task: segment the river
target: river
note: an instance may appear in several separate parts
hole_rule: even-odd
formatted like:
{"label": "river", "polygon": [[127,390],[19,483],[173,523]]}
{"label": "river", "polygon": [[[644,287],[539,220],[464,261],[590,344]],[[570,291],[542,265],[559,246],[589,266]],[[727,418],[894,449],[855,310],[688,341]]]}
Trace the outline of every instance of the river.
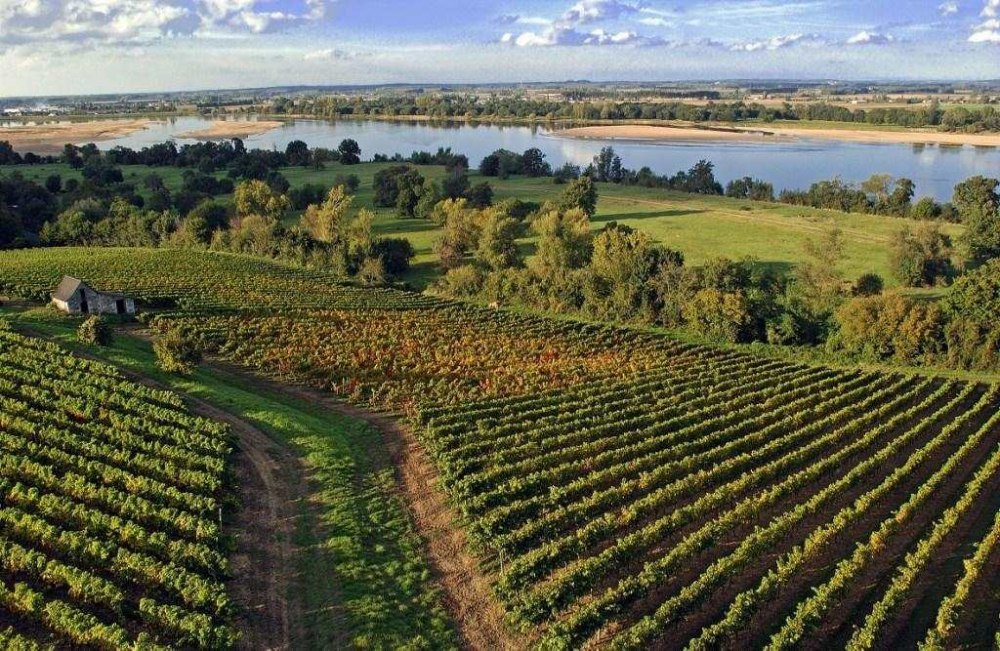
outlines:
{"label": "river", "polygon": [[[302,140],[312,147],[334,148],[345,138],[357,139],[366,159],[377,153],[391,154],[450,147],[456,152],[466,154],[474,167],[486,155],[500,147],[519,152],[535,146],[543,151],[554,168],[567,162],[585,166],[602,147],[611,144],[629,169],[647,166],[660,174],[671,174],[690,167],[700,159],[708,159],[716,165],[716,176],[723,182],[748,174],[773,183],[776,190],[806,188],[813,182],[838,176],[848,182],[858,182],[877,172],[914,180],[918,196],[929,195],[940,201],[950,200],[954,184],[976,174],[1000,178],[1000,148],[986,147],[864,143],[805,139],[779,142],[735,141],[672,141],[668,142],[584,140],[562,137],[546,128],[508,125],[345,120],[335,121],[297,119],[265,133],[245,138],[248,147],[283,149],[292,140]],[[137,148],[173,138],[183,143],[176,135],[210,126],[207,119],[183,116],[155,124],[144,130],[99,143],[102,149],[120,145]]]}

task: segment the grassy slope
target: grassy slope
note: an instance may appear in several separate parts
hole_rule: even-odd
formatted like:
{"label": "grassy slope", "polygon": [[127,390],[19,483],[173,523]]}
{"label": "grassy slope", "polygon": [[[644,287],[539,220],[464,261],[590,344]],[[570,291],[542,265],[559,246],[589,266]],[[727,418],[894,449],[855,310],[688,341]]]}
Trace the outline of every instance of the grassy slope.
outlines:
{"label": "grassy slope", "polygon": [[74,334],[79,321],[45,309],[22,312],[0,311],[1,315],[72,348],[81,348],[116,365],[160,381],[181,392],[206,400],[248,421],[300,454],[310,472],[316,510],[302,505],[295,542],[303,552],[299,559],[305,630],[295,632],[306,648],[328,648],[336,640],[345,615],[356,646],[376,646],[448,648],[457,644],[436,590],[429,585],[429,570],[422,556],[422,544],[398,495],[395,477],[378,432],[365,422],[328,411],[319,406],[247,382],[242,376],[204,367],[187,379],[159,371],[148,342],[119,335],[108,349],[80,344]]}
{"label": "grassy slope", "polygon": [[[640,188],[600,184],[598,213],[594,221],[595,230],[611,220],[624,223],[650,234],[657,241],[683,252],[689,265],[722,256],[736,259],[748,256],[782,271],[805,259],[803,244],[835,225],[844,232],[846,253],[840,269],[851,280],[866,272],[880,273],[889,285],[895,284],[890,272],[889,242],[894,232],[916,224],[911,220],[840,212]],[[423,220],[399,220],[391,209],[377,209],[376,231],[381,235],[408,237],[418,253],[409,281],[417,287],[426,286],[437,274],[432,246],[438,235],[438,227]],[[376,172],[390,164],[367,163],[355,166],[328,165],[322,171],[309,168],[287,168],[281,171],[294,187],[307,183],[331,185],[336,175],[356,174],[361,182],[354,206],[372,208],[372,181]],[[498,198],[514,197],[533,202],[556,198],[566,186],[554,185],[550,179],[514,178],[505,180],[489,179]],[[182,170],[175,168],[148,168],[144,166],[127,166],[122,169],[127,179],[140,186],[144,175],[156,171],[171,189],[180,188]],[[66,179],[79,174],[64,165],[46,165],[16,168],[27,176],[43,180],[48,174],[59,173]],[[436,180],[445,175],[441,167],[421,167],[420,172]],[[962,232],[962,226],[944,223],[943,230],[954,237]],[[300,214],[292,214],[287,221],[294,224]]]}

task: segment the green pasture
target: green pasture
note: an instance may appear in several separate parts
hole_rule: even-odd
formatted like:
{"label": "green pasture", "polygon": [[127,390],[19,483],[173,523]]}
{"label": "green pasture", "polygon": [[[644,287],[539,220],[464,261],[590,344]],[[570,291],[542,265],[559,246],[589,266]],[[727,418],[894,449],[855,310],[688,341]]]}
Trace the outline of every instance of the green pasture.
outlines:
{"label": "green pasture", "polygon": [[[594,220],[595,230],[614,220],[647,233],[658,242],[682,252],[688,264],[696,265],[720,256],[736,259],[748,257],[777,270],[786,271],[805,259],[804,244],[835,227],[842,231],[846,245],[840,271],[851,280],[867,272],[879,273],[890,286],[895,284],[890,271],[890,243],[894,232],[917,225],[913,220],[841,212],[609,184],[599,184],[598,210]],[[376,234],[408,238],[418,253],[408,282],[422,288],[437,276],[433,245],[439,235],[439,227],[425,220],[399,219],[393,209],[373,207],[373,181],[375,174],[393,163],[365,163],[352,166],[329,164],[322,169],[295,167],[280,170],[294,188],[311,182],[329,187],[339,175],[355,174],[361,182],[353,205],[376,210]],[[549,179],[513,177],[505,180],[489,178],[497,199],[516,198],[526,201],[542,202],[558,198],[565,188]],[[150,173],[158,174],[172,191],[181,188],[183,169],[170,167],[123,166],[123,175],[143,193],[142,179]],[[64,181],[80,174],[63,164],[17,167],[16,171],[42,182],[49,174],[60,174]],[[439,181],[446,172],[439,166],[420,166],[423,176]],[[960,225],[943,224],[941,228],[955,239],[964,230]],[[302,214],[296,211],[285,218],[288,225],[296,223]],[[473,173],[471,183],[485,180]],[[231,196],[221,196],[218,201],[231,201]],[[530,251],[531,237],[523,242]]]}

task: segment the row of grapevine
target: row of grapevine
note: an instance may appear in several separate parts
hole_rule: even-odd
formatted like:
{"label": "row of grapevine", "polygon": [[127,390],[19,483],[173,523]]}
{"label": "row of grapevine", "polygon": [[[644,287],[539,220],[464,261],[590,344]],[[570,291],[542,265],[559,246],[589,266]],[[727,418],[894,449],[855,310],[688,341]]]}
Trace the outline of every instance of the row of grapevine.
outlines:
{"label": "row of grapevine", "polygon": [[190,415],[175,395],[135,385],[105,365],[76,358],[59,347],[13,333],[0,322],[0,621],[13,626],[0,632],[0,643],[11,648],[84,647],[115,649],[136,648],[230,649],[239,637],[229,624],[234,609],[226,591],[228,564],[219,520],[232,439],[225,426]]}

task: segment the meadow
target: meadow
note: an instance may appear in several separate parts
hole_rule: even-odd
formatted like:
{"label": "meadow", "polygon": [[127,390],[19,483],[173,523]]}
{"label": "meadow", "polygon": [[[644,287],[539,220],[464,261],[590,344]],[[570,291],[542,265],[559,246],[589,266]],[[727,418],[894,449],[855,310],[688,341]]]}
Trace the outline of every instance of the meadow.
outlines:
{"label": "meadow", "polygon": [[[890,287],[898,284],[891,274],[889,244],[895,232],[916,226],[912,220],[884,216],[847,213],[836,211],[601,183],[597,213],[592,222],[595,230],[613,221],[644,231],[656,241],[684,253],[686,263],[693,266],[723,256],[733,259],[748,257],[777,271],[787,271],[807,257],[803,247],[808,239],[816,239],[835,226],[843,232],[845,247],[840,270],[849,281],[871,271],[880,275]],[[372,183],[376,172],[393,164],[365,163],[352,166],[329,164],[322,170],[310,168],[284,168],[280,170],[294,188],[309,183],[330,186],[338,175],[355,174],[361,182],[353,206],[375,209],[377,235],[406,237],[418,253],[406,281],[421,290],[440,276],[432,246],[440,235],[440,228],[427,220],[400,219],[393,209],[374,207]],[[556,199],[566,186],[553,184],[551,178],[485,178],[473,173],[469,180],[474,184],[486,179],[494,189],[496,199],[514,198],[538,202]],[[123,166],[124,179],[134,182],[142,195],[142,179],[151,172],[161,176],[171,192],[182,187],[182,169],[166,167]],[[62,164],[18,167],[17,171],[42,182],[51,174],[60,174],[65,179],[77,177],[79,173]],[[438,181],[446,175],[442,167],[422,166],[417,169],[426,177]],[[962,225],[942,223],[942,230],[954,239],[963,232]],[[534,240],[530,235],[519,242],[525,251],[531,252]],[[285,220],[287,226],[298,222],[302,211],[290,213]],[[232,196],[220,196],[219,201],[231,202]]]}

